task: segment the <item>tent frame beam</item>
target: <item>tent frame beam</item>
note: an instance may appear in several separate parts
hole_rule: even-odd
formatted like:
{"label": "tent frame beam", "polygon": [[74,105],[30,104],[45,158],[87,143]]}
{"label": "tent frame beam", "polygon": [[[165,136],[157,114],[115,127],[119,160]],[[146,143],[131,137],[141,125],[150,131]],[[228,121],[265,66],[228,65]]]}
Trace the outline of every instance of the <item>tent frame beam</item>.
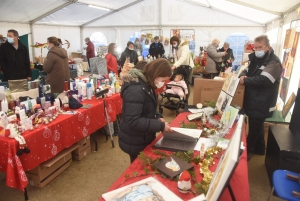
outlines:
{"label": "tent frame beam", "polygon": [[239,5],[240,5],[251,8],[265,12],[276,15],[280,16],[281,14],[282,16],[282,12],[271,11],[271,10],[266,9],[256,6],[242,2],[241,2],[237,0],[225,0]]}
{"label": "tent frame beam", "polygon": [[67,0],[69,1],[60,6],[56,8],[55,8],[48,12],[30,21],[29,24],[31,25],[40,20],[54,13],[55,12],[60,10],[65,7],[69,6],[69,5],[77,2],[79,0]]}
{"label": "tent frame beam", "polygon": [[89,26],[84,28],[118,28],[135,27],[139,27],[143,28],[145,27],[158,28],[158,29],[170,27],[174,28],[174,29],[178,27],[264,27],[264,25],[246,25],[242,24],[232,25],[228,25],[214,24],[216,25],[209,24],[205,24],[201,25],[197,24],[193,24],[189,25],[185,24],[167,25],[163,25],[163,23],[160,28],[160,26],[156,24],[156,25],[120,25],[102,26]]}
{"label": "tent frame beam", "polygon": [[135,1],[120,8],[112,11],[108,13],[96,18],[85,23],[80,26],[80,27],[84,27],[87,26],[87,25],[99,20],[104,18],[117,12],[125,9],[129,7],[139,3],[145,0],[138,0],[136,1]]}

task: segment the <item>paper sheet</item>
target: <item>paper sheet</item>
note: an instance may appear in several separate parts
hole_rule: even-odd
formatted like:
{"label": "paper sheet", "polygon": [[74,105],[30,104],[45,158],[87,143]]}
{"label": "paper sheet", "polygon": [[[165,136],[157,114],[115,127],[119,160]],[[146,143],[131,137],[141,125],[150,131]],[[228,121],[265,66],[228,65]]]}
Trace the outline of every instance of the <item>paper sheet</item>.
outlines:
{"label": "paper sheet", "polygon": [[195,129],[179,128],[175,127],[171,127],[171,128],[173,131],[174,132],[178,132],[178,133],[186,135],[197,139],[200,138],[202,131],[203,130]]}

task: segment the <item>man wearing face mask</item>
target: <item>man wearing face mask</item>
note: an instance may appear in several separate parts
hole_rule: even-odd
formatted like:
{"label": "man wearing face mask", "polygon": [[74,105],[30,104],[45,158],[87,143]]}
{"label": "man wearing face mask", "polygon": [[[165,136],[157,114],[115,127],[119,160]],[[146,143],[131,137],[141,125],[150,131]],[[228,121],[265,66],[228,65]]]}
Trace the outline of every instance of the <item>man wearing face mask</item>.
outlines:
{"label": "man wearing face mask", "polygon": [[121,65],[123,68],[126,58],[129,58],[130,59],[130,63],[134,63],[132,64],[136,65],[138,61],[138,55],[136,51],[134,51],[134,46],[133,42],[129,41],[128,41],[126,49],[122,52],[120,60]]}
{"label": "man wearing face mask", "polygon": [[89,37],[87,37],[86,39],[85,37],[85,42],[87,46],[86,49],[86,55],[88,62],[88,63],[90,67],[90,63],[89,59],[95,57],[95,55],[94,44],[91,42]]}
{"label": "man wearing face mask", "polygon": [[157,58],[162,58],[162,56],[163,56],[165,52],[163,44],[159,42],[159,37],[157,36],[154,37],[154,42],[150,45],[149,52],[150,56]]}
{"label": "man wearing face mask", "polygon": [[4,74],[4,80],[13,80],[24,79],[31,80],[31,75],[30,62],[28,49],[24,46],[18,38],[19,36],[18,32],[16,30],[10,29],[12,30],[8,30],[7,37],[7,42],[1,45],[0,48],[0,65],[2,70]]}
{"label": "man wearing face mask", "polygon": [[250,65],[240,74],[240,84],[244,84],[246,89],[245,92],[244,103],[243,107],[245,112],[249,118],[249,132],[247,138],[247,146],[248,160],[250,160],[253,154],[265,155],[264,126],[263,126],[265,119],[271,117],[276,107],[277,97],[281,74],[282,72],[282,68],[280,60],[274,53],[274,50],[270,46],[268,37],[265,35],[255,37],[254,48],[255,52],[249,55]]}

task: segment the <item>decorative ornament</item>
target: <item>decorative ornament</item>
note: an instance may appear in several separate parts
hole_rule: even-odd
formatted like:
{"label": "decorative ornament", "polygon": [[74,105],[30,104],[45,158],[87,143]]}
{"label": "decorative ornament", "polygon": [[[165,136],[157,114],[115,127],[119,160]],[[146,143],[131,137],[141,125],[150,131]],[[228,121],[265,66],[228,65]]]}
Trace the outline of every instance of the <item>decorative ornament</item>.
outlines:
{"label": "decorative ornament", "polygon": [[178,189],[181,193],[188,193],[191,188],[191,176],[189,172],[185,170],[186,171],[184,171],[180,174],[179,179],[177,183]]}

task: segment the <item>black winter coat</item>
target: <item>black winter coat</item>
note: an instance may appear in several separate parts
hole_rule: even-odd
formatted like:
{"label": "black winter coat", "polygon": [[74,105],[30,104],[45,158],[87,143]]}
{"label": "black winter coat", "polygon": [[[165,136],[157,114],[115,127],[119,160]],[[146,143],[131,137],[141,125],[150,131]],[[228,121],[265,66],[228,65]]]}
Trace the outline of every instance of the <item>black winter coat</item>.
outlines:
{"label": "black winter coat", "polygon": [[162,59],[162,57],[165,52],[164,47],[162,43],[158,42],[158,46],[156,49],[155,44],[156,43],[152,43],[150,46],[149,50],[149,54],[153,57],[159,58],[158,57],[159,54]]}
{"label": "black winter coat", "polygon": [[163,131],[165,127],[164,123],[158,120],[158,118],[163,118],[160,114],[156,112],[157,104],[157,97],[154,91],[147,85],[143,79],[138,78],[138,82],[132,81],[123,84],[121,92],[121,96],[123,99],[122,115],[122,119],[119,130],[118,134],[119,144],[120,148],[126,153],[134,155],[138,155],[142,150],[154,140],[156,136],[156,132]]}
{"label": "black winter coat", "polygon": [[121,66],[124,66],[125,61],[128,56],[130,59],[130,63],[134,63],[134,65],[136,65],[138,61],[138,55],[136,51],[134,50],[130,50],[127,46],[126,49],[122,52],[121,56],[120,61]]}
{"label": "black winter coat", "polygon": [[0,48],[0,65],[2,70],[4,74],[4,80],[12,80],[23,79],[27,79],[27,77],[31,77],[30,61],[29,57],[29,53],[26,47],[22,44],[20,40],[18,40],[18,49],[16,50],[14,46],[11,44],[7,42],[1,45]]}
{"label": "black winter coat", "polygon": [[[228,53],[224,56],[222,58],[226,67],[232,67],[232,62],[233,62],[235,58],[234,57],[233,52],[231,48],[228,48],[226,52]],[[219,52],[223,52],[225,51],[223,47],[219,49]],[[233,61],[230,63],[229,64],[227,60],[228,60],[230,59]]]}
{"label": "black winter coat", "polygon": [[276,107],[277,98],[278,94],[278,90],[281,77],[282,69],[281,63],[278,57],[274,53],[273,49],[270,49],[263,58],[260,59],[255,56],[255,52],[249,55],[250,64],[247,69],[242,72],[240,76],[248,76],[244,80],[245,89],[244,104],[244,109],[247,115],[251,117],[260,118],[266,118],[271,117]]}

